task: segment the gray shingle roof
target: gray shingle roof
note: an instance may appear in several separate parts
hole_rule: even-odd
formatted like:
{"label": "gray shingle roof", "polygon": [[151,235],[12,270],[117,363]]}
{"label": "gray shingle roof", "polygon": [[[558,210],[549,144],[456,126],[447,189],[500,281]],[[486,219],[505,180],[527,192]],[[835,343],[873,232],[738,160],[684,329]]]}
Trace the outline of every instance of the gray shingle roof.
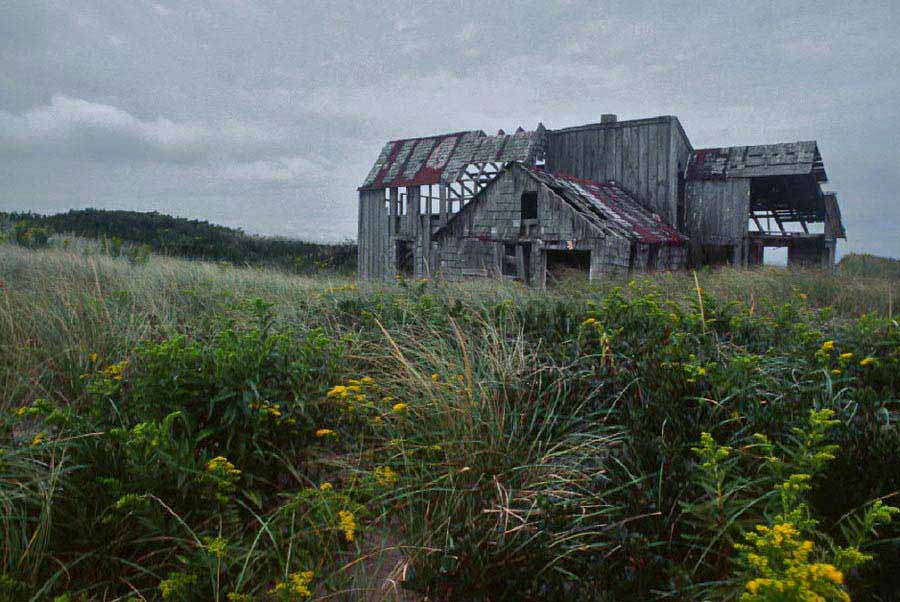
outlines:
{"label": "gray shingle roof", "polygon": [[822,160],[815,141],[801,141],[766,145],[698,149],[693,152],[689,162],[686,176],[688,180],[718,179],[813,174],[817,181],[826,181],[827,177]]}

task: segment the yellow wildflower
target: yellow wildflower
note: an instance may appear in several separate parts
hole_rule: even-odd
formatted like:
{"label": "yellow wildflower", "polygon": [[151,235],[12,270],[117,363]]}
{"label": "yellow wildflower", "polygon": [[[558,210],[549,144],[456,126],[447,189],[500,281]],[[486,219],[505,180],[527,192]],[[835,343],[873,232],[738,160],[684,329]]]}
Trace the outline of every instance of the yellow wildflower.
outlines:
{"label": "yellow wildflower", "polygon": [[595,318],[591,317],[583,321],[582,325],[585,326],[589,326],[594,324],[598,321]]}
{"label": "yellow wildflower", "polygon": [[852,358],[854,353],[850,352],[840,353],[840,359],[847,360]]}
{"label": "yellow wildflower", "polygon": [[431,379],[433,382],[437,382],[439,379],[440,378],[438,374],[436,373],[432,373],[431,375]]}
{"label": "yellow wildflower", "polygon": [[395,413],[401,413],[407,409],[407,404],[402,402],[397,402],[399,403],[394,404],[391,410]]}
{"label": "yellow wildflower", "polygon": [[831,372],[834,375],[839,375],[843,372],[839,369],[835,368],[836,369],[832,369]]}
{"label": "yellow wildflower", "polygon": [[28,406],[23,406],[19,408],[18,408],[15,413],[17,417],[21,417],[23,416],[28,412],[29,408]]}
{"label": "yellow wildflower", "polygon": [[210,538],[204,538],[204,548],[213,556],[220,559],[225,557],[227,553],[228,541],[224,538],[220,537]]}
{"label": "yellow wildflower", "polygon": [[269,593],[277,595],[292,594],[293,596],[306,597],[311,597],[311,591],[309,588],[315,574],[311,571],[304,571],[290,574],[286,580],[277,584]]}
{"label": "yellow wildflower", "polygon": [[98,354],[96,353],[91,353],[89,356],[89,358],[92,363],[96,363],[98,359]]}
{"label": "yellow wildflower", "polygon": [[398,474],[389,466],[375,467],[374,473],[375,479],[379,486],[387,488],[393,487],[398,482]]}
{"label": "yellow wildflower", "polygon": [[40,445],[43,441],[46,435],[42,432],[37,432],[39,433],[35,434],[31,442],[31,445],[34,446]]}
{"label": "yellow wildflower", "polygon": [[339,518],[339,526],[343,533],[346,541],[351,542],[354,540],[355,534],[357,527],[354,514],[351,511],[341,510],[338,512]]}
{"label": "yellow wildflower", "polygon": [[811,565],[811,573],[816,577],[823,578],[836,584],[842,584],[844,578],[842,573],[837,568],[830,564],[819,563]]}
{"label": "yellow wildflower", "polygon": [[875,358],[871,357],[872,356],[867,356],[867,357],[863,359],[859,362],[860,366],[867,366],[872,364],[875,362]]}
{"label": "yellow wildflower", "polygon": [[335,385],[332,389],[327,392],[327,397],[346,396],[348,390],[347,386],[341,385]]}
{"label": "yellow wildflower", "polygon": [[361,379],[360,380],[361,383],[369,385],[374,384],[374,381],[375,382],[373,378],[369,376],[366,376]]}
{"label": "yellow wildflower", "polygon": [[319,489],[321,491],[326,491],[331,490],[333,489],[333,485],[329,482],[324,482],[320,484]]}
{"label": "yellow wildflower", "polygon": [[207,462],[206,469],[209,472],[221,473],[231,475],[239,475],[242,471],[236,468],[225,456],[218,456]]}
{"label": "yellow wildflower", "polygon": [[822,350],[827,351],[832,351],[834,348],[834,341],[832,340],[828,340],[830,341],[825,341],[822,345]]}
{"label": "yellow wildflower", "polygon": [[798,297],[799,296],[803,301],[806,301],[808,299],[808,295],[805,293],[799,293]]}
{"label": "yellow wildflower", "polygon": [[317,430],[315,434],[317,438],[320,438],[332,436],[336,436],[336,432],[331,429],[323,428]]}

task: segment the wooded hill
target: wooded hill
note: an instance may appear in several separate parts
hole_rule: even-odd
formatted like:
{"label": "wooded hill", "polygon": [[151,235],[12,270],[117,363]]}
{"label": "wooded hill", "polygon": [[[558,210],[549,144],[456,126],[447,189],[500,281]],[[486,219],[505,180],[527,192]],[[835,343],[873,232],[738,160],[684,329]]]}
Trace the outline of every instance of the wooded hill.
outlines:
{"label": "wooded hill", "polygon": [[53,215],[26,213],[0,214],[0,219],[18,225],[18,229],[26,233],[28,229],[45,229],[58,234],[69,234],[80,237],[109,240],[116,244],[127,243],[149,246],[154,253],[198,259],[286,268],[291,271],[305,273],[323,271],[351,273],[356,270],[356,247],[354,243],[320,244],[285,238],[254,236],[239,230],[203,221],[170,216],[162,213],[115,210],[81,209]]}

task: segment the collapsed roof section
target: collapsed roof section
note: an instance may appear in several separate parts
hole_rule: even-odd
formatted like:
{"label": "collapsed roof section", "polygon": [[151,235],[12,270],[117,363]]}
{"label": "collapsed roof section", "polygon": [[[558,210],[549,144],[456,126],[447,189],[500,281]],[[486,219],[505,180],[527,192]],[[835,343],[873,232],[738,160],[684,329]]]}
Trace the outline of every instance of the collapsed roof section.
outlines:
{"label": "collapsed roof section", "polygon": [[642,243],[653,244],[685,244],[688,239],[642,206],[632,194],[614,182],[599,182],[575,178],[564,174],[553,174],[547,171],[520,166],[524,171],[549,188],[586,219],[604,232],[612,232]]}
{"label": "collapsed roof section", "polygon": [[532,163],[542,150],[545,130],[540,123],[537,130],[528,132],[520,129],[513,134],[506,134],[501,131],[495,136],[488,136],[481,130],[457,132],[428,137],[388,141],[359,190],[406,186],[426,185],[455,182],[464,176],[466,167],[473,164],[497,163],[502,164],[512,161]]}
{"label": "collapsed roof section", "polygon": [[519,169],[538,182],[544,185],[592,226],[604,235],[614,236],[648,244],[684,244],[689,240],[638,203],[632,194],[614,182],[603,183],[575,178],[566,174],[552,173],[540,168],[531,167],[519,162],[508,163],[495,180],[475,196],[473,200],[452,217],[438,232],[444,230],[461,216],[475,209],[488,188],[501,178],[503,173],[513,169]]}
{"label": "collapsed roof section", "polygon": [[697,149],[692,153],[688,166],[686,176],[686,180],[706,180],[715,179],[813,175],[817,182],[827,181],[827,177],[821,156],[815,141],[800,141],[796,142],[766,145]]}

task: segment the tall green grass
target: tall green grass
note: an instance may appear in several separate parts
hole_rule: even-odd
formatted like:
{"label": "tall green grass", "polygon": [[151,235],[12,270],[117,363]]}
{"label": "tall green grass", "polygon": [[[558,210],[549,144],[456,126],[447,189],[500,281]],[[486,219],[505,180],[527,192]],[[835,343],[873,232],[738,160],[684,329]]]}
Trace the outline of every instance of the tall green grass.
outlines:
{"label": "tall green grass", "polygon": [[[801,506],[818,525],[809,531],[822,562],[831,558],[828,544],[861,546],[874,560],[846,573],[846,586],[857,599],[888,600],[899,587],[892,563],[900,551],[897,527],[863,521],[873,499],[895,502],[900,485],[897,385],[900,339],[894,306],[900,283],[889,278],[771,268],[650,275],[541,292],[506,283],[362,283],[152,257],[146,264],[97,255],[0,247],[0,442],[0,506],[3,510],[0,599],[122,599],[128,596],[167,600],[382,599],[515,600],[738,599],[747,578],[734,545],[755,524],[772,524],[771,486],[753,442],[760,433],[799,471],[795,441],[814,409],[831,409],[839,422],[828,433],[836,457],[816,471]],[[728,478],[712,488],[695,452],[703,433],[741,453],[730,458]],[[866,538],[847,533],[850,524],[862,524]]]}

